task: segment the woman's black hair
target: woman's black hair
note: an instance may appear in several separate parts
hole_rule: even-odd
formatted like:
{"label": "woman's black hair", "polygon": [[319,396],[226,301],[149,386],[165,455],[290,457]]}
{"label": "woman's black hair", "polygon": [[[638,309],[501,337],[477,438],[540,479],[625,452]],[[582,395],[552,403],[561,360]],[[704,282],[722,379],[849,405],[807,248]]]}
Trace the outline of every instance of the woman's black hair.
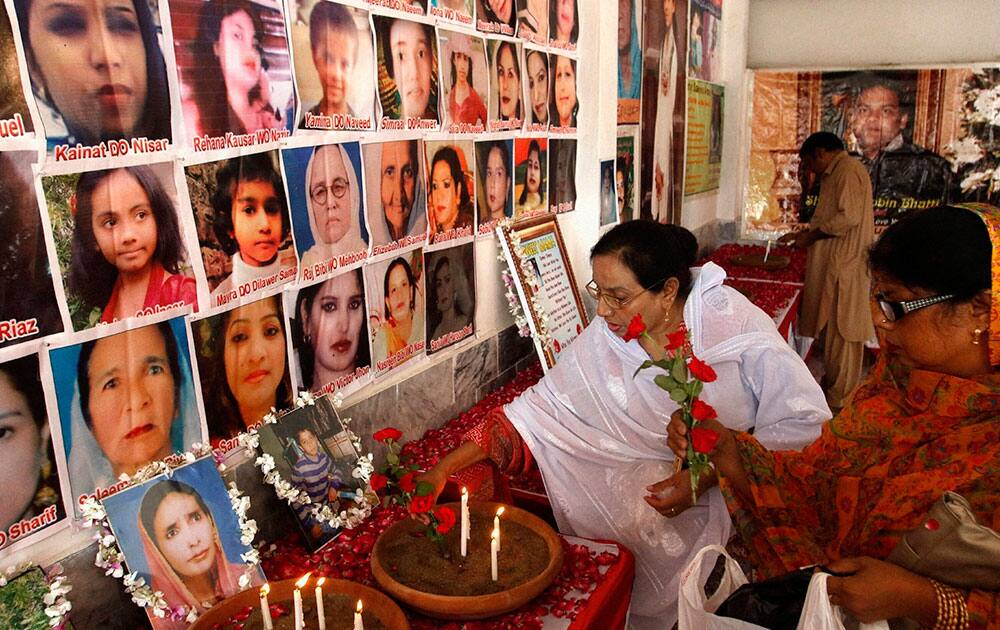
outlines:
{"label": "woman's black hair", "polygon": [[[532,139],[529,145],[527,156],[530,158],[531,153],[534,152],[538,155],[539,161],[541,163],[541,150],[537,139]],[[518,200],[518,205],[523,206],[527,200],[527,196],[529,193],[527,187],[527,177],[526,177],[524,186]],[[540,191],[544,189],[545,181],[545,169],[542,168],[540,163],[539,188]]]}
{"label": "woman's black hair", "polygon": [[416,278],[409,263],[403,257],[397,257],[391,261],[386,270],[384,278],[384,286],[383,301],[387,303],[385,304],[386,312],[386,317],[392,317],[387,302],[390,288],[389,285],[389,280],[392,270],[398,266],[402,266],[405,272],[411,288],[411,294],[410,307],[411,311],[415,310],[416,290]]}
{"label": "woman's black hair", "polygon": [[469,69],[467,75],[467,81],[470,88],[474,88],[472,66],[472,58],[462,53],[453,51],[450,56],[451,72],[450,70],[451,86],[454,87],[457,80],[457,75],[455,67],[455,56],[459,54],[466,57],[469,61]]}
{"label": "woman's black hair", "polygon": [[[558,58],[563,58],[569,60],[574,76],[574,85],[576,81],[577,71],[577,65],[576,60],[562,55],[553,55],[556,59],[551,66],[551,75],[553,95],[550,97],[549,112],[549,116],[550,124],[556,126],[560,119],[560,115],[556,106],[556,100],[554,97],[556,70],[558,62]],[[576,98],[576,102],[571,113],[571,117],[570,126],[576,127],[580,103],[579,95],[577,93]]]}
{"label": "woman's black hair", "polygon": [[883,232],[869,251],[869,263],[873,272],[886,275],[907,287],[924,289],[938,295],[954,295],[956,301],[967,301],[992,287],[992,244],[984,221],[971,210],[952,206],[943,206],[909,212]]}
{"label": "woman's black hair", "polygon": [[232,235],[234,231],[233,216],[233,200],[238,184],[242,182],[264,182],[270,184],[279,203],[282,226],[281,240],[285,240],[289,233],[289,225],[288,208],[282,180],[269,153],[265,152],[231,158],[216,172],[216,186],[210,200],[213,212],[212,228],[218,242],[227,255],[231,256],[239,251],[239,245]]}
{"label": "woman's black hair", "polygon": [[[167,272],[173,274],[180,273],[184,255],[177,213],[159,178],[148,166],[140,165],[81,173],[75,189],[76,206],[68,283],[70,291],[85,303],[87,310],[95,308],[104,309],[111,297],[119,274],[117,267],[108,261],[99,249],[93,229],[94,192],[98,186],[119,169],[128,172],[142,187],[148,199],[157,228],[157,242],[152,259],[160,263]],[[116,196],[114,191],[109,191],[109,198]]]}
{"label": "woman's black hair", "polygon": [[[146,57],[146,73],[147,93],[142,115],[132,135],[118,134],[109,134],[96,138],[86,137],[77,130],[71,127],[70,122],[63,116],[63,120],[72,139],[83,145],[93,145],[105,140],[134,138],[171,139],[170,118],[170,101],[167,83],[166,67],[159,43],[158,27],[153,18],[149,3],[144,0],[132,0]],[[34,85],[37,74],[37,81],[45,80],[36,69],[35,54],[31,46],[29,17],[32,0],[14,0],[15,10],[18,16],[19,28],[29,67],[35,70],[31,73]],[[54,111],[58,111],[54,103],[48,103]]]}
{"label": "woman's black hair", "polygon": [[[513,119],[521,119],[524,105],[523,92],[521,85],[522,77],[520,63],[517,53],[517,50],[513,42],[506,40],[502,40],[498,45],[495,51],[494,60],[495,67],[499,66],[500,55],[504,49],[508,49],[511,55],[514,65],[515,74],[517,75],[519,84],[517,109]],[[499,111],[499,91],[497,91],[498,95],[498,109],[497,114],[500,119],[504,119],[502,115]]]}
{"label": "woman's black hair", "polygon": [[155,517],[160,505],[165,498],[171,494],[183,494],[194,498],[202,511],[212,522],[214,528],[214,520],[211,511],[199,493],[191,485],[172,479],[164,479],[154,484],[146,491],[140,504],[139,513],[142,524],[147,534],[159,550],[162,550],[155,534]]}
{"label": "woman's black hair", "polygon": [[[77,382],[80,400],[80,409],[87,428],[92,428],[92,419],[89,407],[90,389],[89,361],[96,346],[101,340],[105,338],[82,342],[77,365]],[[164,321],[153,325],[160,333],[164,343],[170,370],[174,380],[174,409],[179,411],[181,404],[180,395],[183,376],[180,369],[177,343],[169,322]]]}
{"label": "woman's black hair", "polygon": [[438,149],[432,158],[430,175],[432,175],[434,167],[439,161],[444,161],[448,165],[451,176],[455,184],[460,189],[459,200],[459,214],[470,211],[471,197],[468,187],[468,183],[457,152],[452,146],[445,146]]}
{"label": "woman's black hair", "polygon": [[[325,32],[327,29],[344,34],[350,37],[357,47],[359,43],[358,31],[352,15],[345,6],[331,2],[320,1],[316,3],[310,13],[309,23],[310,43],[311,49],[314,53],[325,36]],[[355,50],[355,60],[357,57],[357,50]]]}
{"label": "woman's black hair", "polygon": [[571,191],[568,198],[564,199],[559,195],[559,186],[556,179],[550,176],[550,188],[549,193],[550,203],[556,205],[566,202],[575,201],[577,196],[576,187],[576,141],[572,139],[555,139],[550,142],[549,169],[557,169],[560,154],[565,153],[570,161],[568,168],[570,179]]}
{"label": "woman's black hair", "polygon": [[[314,372],[315,350],[312,344],[319,340],[314,340],[310,343],[306,341],[304,313],[310,312],[315,299],[325,282],[320,282],[303,288],[298,293],[295,306],[294,318],[290,320],[292,337],[296,345],[303,382],[309,390],[315,391],[320,384],[314,383]],[[355,367],[371,366],[370,352],[362,323],[355,363]],[[364,299],[364,288],[362,272],[360,267],[348,272],[354,274],[362,296],[362,321],[367,322],[367,306]]]}
{"label": "woman's black hair", "polygon": [[632,272],[641,286],[653,292],[661,291],[667,280],[675,277],[679,283],[678,293],[682,298],[689,293],[692,281],[691,267],[696,262],[698,245],[695,236],[688,230],[678,225],[662,224],[647,220],[634,220],[621,223],[604,234],[591,250],[590,259],[603,255],[614,256]]}
{"label": "woman's black hair", "polygon": [[185,79],[192,91],[192,97],[197,107],[201,133],[211,137],[222,136],[231,131],[242,132],[242,124],[232,112],[229,105],[221,63],[215,52],[215,47],[219,40],[222,20],[241,11],[245,12],[251,19],[254,29],[255,46],[261,58],[261,68],[267,70],[261,42],[265,34],[263,21],[251,0],[214,0],[201,3],[197,34],[195,40],[190,43],[193,61]]}
{"label": "woman's black hair", "polygon": [[[430,84],[430,94],[427,106],[430,114],[437,115],[438,92],[438,78],[436,58],[436,41],[434,27],[420,22],[411,22],[402,18],[386,17],[386,23],[385,36],[378,38],[378,44],[384,65],[397,96],[400,115],[402,116],[402,109],[401,96],[398,91],[398,86],[395,82],[395,74],[394,61],[391,48],[391,39],[390,35],[392,27],[396,22],[408,22],[420,26],[433,53],[432,60],[432,68]],[[383,97],[383,87],[379,86],[380,98]],[[471,77],[471,63],[470,65],[470,79]]]}
{"label": "woman's black hair", "polygon": [[[505,22],[498,17],[489,4],[489,0],[482,0],[480,7],[477,7],[477,20],[481,20],[492,23],[501,24],[505,24],[515,29],[515,27],[517,16],[517,12],[514,8],[514,4],[512,2],[511,18]],[[482,12],[482,16],[478,14]]]}
{"label": "woman's black hair", "polygon": [[[558,19],[558,0],[549,0],[549,19],[550,39],[555,39],[555,32]],[[579,8],[577,0],[573,0],[574,4],[574,22],[569,39],[570,43],[577,43],[579,35]]]}
{"label": "woman's black hair", "polygon": [[36,425],[40,428],[47,423],[47,413],[43,387],[40,379],[38,358],[37,354],[31,354],[0,364],[0,372],[6,375],[14,389],[23,395]]}

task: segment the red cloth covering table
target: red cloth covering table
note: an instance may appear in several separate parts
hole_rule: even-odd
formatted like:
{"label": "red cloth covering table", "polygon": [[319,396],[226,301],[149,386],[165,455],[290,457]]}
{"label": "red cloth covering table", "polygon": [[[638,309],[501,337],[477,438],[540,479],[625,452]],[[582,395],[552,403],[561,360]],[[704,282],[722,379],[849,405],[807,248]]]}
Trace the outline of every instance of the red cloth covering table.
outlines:
{"label": "red cloth covering table", "polygon": [[800,286],[804,284],[806,261],[806,250],[786,246],[772,245],[770,256],[787,256],[790,260],[790,264],[782,269],[770,270],[736,264],[733,260],[736,256],[763,256],[766,250],[766,246],[732,243],[728,243],[721,246],[713,252],[697,262],[695,266],[700,266],[709,261],[716,263],[724,269],[729,277],[796,284]]}

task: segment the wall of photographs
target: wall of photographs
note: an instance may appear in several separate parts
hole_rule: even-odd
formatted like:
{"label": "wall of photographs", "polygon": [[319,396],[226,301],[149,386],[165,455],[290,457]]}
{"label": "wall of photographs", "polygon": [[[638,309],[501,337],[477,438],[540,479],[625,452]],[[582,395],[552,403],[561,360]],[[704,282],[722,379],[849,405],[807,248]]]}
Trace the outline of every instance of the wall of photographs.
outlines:
{"label": "wall of photographs", "polygon": [[204,441],[223,451],[272,408],[288,407],[296,390],[351,394],[477,334],[476,241],[493,239],[496,220],[575,210],[576,180],[580,17],[576,0],[371,0],[151,0],[113,4],[95,0],[96,12],[42,0],[6,0],[0,26],[0,176],[0,403],[0,483],[17,491],[0,509],[0,559],[79,515],[80,498],[114,492],[120,475]]}

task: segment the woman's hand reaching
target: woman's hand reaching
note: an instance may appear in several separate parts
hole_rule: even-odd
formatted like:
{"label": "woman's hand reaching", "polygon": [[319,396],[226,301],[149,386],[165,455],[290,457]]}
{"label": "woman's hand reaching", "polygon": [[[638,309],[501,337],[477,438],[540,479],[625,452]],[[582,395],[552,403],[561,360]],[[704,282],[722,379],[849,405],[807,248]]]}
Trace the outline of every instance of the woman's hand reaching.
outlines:
{"label": "woman's hand reaching", "polygon": [[861,622],[868,623],[884,619],[908,617],[928,628],[934,626],[937,613],[937,599],[935,590],[930,580],[890,563],[869,557],[858,557],[839,560],[828,565],[830,571],[846,575],[842,577],[830,576],[827,582],[827,588],[831,603],[845,609]]}
{"label": "woman's hand reaching", "polygon": [[[646,502],[664,516],[670,518],[677,516],[693,505],[691,488],[690,471],[685,469],[664,480],[647,486],[646,490],[649,494],[643,497]],[[699,480],[698,496],[717,484],[715,474],[704,474]]]}

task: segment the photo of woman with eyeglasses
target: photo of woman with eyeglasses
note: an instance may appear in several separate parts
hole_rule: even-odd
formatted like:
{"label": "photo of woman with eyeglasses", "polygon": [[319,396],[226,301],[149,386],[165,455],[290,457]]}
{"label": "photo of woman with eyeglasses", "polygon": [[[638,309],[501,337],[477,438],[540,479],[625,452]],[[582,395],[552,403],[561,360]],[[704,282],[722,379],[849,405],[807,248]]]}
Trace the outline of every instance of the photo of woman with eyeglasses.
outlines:
{"label": "photo of woman with eyeglasses", "polygon": [[424,347],[424,296],[422,282],[423,262],[422,249],[415,249],[408,253],[378,264],[366,266],[365,271],[369,303],[372,307],[369,315],[372,340],[373,364],[377,364],[397,355],[396,359],[377,371],[384,372],[404,361]]}

